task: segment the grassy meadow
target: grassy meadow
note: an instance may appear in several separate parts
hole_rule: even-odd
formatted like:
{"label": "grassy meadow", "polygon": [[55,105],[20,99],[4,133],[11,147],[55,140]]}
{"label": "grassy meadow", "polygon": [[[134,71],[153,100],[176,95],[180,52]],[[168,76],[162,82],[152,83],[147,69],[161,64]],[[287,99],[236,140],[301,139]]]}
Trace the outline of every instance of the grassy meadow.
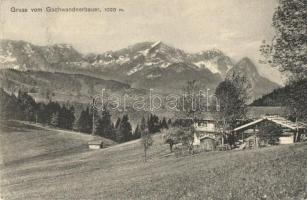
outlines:
{"label": "grassy meadow", "polygon": [[41,128],[16,122],[8,122],[11,124],[2,123],[0,135],[0,192],[2,200],[25,199],[117,199],[215,199],[219,200],[272,199],[307,199],[307,143],[270,147],[254,150],[218,152],[204,152],[196,155],[177,158],[172,154],[170,154],[168,145],[163,144],[162,136],[158,134],[154,136],[154,144],[149,151],[149,159],[148,163],[143,162],[143,150],[139,141],[133,141],[121,144],[110,143],[110,148],[98,150],[87,150],[87,142],[92,136]]}

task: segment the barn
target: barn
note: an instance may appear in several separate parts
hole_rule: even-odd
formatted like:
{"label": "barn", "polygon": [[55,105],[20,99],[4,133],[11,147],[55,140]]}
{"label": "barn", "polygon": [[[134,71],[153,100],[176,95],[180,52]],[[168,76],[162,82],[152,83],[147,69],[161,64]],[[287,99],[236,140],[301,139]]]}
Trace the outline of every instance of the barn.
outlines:
{"label": "barn", "polygon": [[282,128],[282,135],[277,138],[279,144],[288,144],[298,142],[301,140],[301,136],[306,133],[306,125],[300,122],[295,123],[284,118],[276,115],[277,116],[265,116],[240,126],[234,129],[233,131],[236,135],[240,135],[241,133],[242,141],[243,142],[247,142],[247,143],[249,147],[257,147],[261,146],[261,141],[262,143],[264,142],[259,140],[258,135],[261,134],[260,130],[258,129],[258,125],[264,122],[270,122],[278,125],[278,126]]}

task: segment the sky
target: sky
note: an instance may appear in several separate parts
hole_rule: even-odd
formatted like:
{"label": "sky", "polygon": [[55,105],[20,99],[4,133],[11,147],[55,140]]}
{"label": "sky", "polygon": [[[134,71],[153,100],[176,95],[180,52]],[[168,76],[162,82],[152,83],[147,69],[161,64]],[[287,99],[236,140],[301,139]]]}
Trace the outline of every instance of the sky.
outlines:
{"label": "sky", "polygon": [[[274,30],[271,25],[273,12],[277,5],[277,0],[93,0],[89,1],[83,0],[44,0],[0,0],[0,38],[18,40],[24,40],[39,45],[49,45],[57,43],[67,43],[72,45],[79,51],[83,53],[102,53],[109,50],[118,50],[138,42],[151,41],[161,41],[190,53],[194,53],[214,48],[219,49],[236,61],[246,56],[251,58],[257,65],[260,74],[278,83],[282,83],[282,77],[277,70],[257,62],[260,58],[259,47],[264,39],[270,41],[274,34]],[[120,8],[125,11],[111,13],[104,12],[98,13],[33,13],[29,10],[25,13],[9,11],[12,7],[19,8],[30,8],[63,7],[98,7],[102,9],[111,7]]]}

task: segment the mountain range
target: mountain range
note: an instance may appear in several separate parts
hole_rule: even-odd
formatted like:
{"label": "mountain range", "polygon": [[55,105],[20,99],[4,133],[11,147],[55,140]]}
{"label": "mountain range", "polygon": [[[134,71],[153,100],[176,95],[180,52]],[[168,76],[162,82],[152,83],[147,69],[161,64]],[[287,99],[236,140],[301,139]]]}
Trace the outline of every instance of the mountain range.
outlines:
{"label": "mountain range", "polygon": [[[279,87],[279,85],[260,75],[255,65],[250,59],[246,57],[236,63],[221,51],[217,49],[199,52],[194,54],[188,53],[161,42],[142,42],[117,51],[110,51],[100,54],[90,54],[84,55],[80,53],[70,45],[64,44],[58,44],[46,46],[38,46],[24,41],[0,40],[0,80],[3,86],[8,87],[9,83],[14,83],[20,87],[43,88],[41,82],[50,83],[50,79],[64,88],[62,92],[68,90],[72,93],[69,89],[73,85],[66,82],[72,83],[77,80],[80,86],[75,92],[76,95],[88,95],[88,91],[96,92],[97,87],[103,87],[107,82],[112,89],[112,92],[123,91],[129,90],[135,92],[151,89],[155,89],[158,93],[163,93],[180,92],[188,80],[198,80],[204,88],[209,88],[213,90],[231,71],[238,70],[246,75],[250,81],[252,86],[252,98],[254,99],[270,92],[274,89]],[[33,81],[30,83],[25,81],[26,77],[32,77]],[[49,85],[48,88],[52,89],[53,85]],[[96,89],[89,89],[85,90],[84,88],[96,88]],[[9,73],[7,69],[12,69]]]}

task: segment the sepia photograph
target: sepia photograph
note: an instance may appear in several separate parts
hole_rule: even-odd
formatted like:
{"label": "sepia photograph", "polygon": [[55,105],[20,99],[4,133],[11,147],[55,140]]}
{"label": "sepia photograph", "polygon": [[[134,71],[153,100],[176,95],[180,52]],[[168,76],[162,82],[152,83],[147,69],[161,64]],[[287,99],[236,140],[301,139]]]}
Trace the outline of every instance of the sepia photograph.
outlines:
{"label": "sepia photograph", "polygon": [[307,0],[69,0],[0,0],[0,200],[220,200],[307,200]]}

